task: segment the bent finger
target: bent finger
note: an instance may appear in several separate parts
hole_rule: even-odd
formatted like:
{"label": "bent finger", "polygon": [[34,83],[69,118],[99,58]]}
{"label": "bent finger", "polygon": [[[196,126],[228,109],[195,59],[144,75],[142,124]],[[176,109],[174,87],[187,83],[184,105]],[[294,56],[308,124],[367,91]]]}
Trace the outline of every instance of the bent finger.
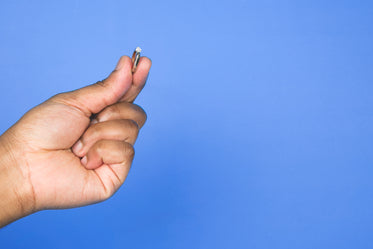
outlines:
{"label": "bent finger", "polygon": [[124,101],[132,103],[137,97],[145,85],[149,74],[150,69],[152,65],[152,61],[149,58],[145,57],[141,57],[136,71],[133,75],[132,78],[132,84],[130,88],[129,89],[120,100],[120,101]]}
{"label": "bent finger", "polygon": [[106,108],[96,116],[96,118],[91,122],[93,123],[102,122],[110,120],[125,119],[130,119],[135,121],[138,125],[141,128],[144,124],[146,122],[147,116],[144,110],[139,106],[138,105],[126,102],[120,102]]}
{"label": "bent finger", "polygon": [[98,123],[92,125],[87,129],[83,135],[72,148],[73,153],[78,156],[81,157],[85,156],[92,146],[97,142],[101,140],[113,140],[124,141],[134,145],[137,138],[139,132],[139,128],[136,122],[132,120],[126,119],[122,119],[120,120],[112,120]]}
{"label": "bent finger", "polygon": [[123,141],[111,140],[101,140],[96,142],[88,152],[86,156],[81,159],[81,162],[84,167],[88,169],[96,169],[103,165],[121,164],[122,165],[128,166],[128,171],[133,159],[134,155],[134,149],[132,145],[128,143]]}

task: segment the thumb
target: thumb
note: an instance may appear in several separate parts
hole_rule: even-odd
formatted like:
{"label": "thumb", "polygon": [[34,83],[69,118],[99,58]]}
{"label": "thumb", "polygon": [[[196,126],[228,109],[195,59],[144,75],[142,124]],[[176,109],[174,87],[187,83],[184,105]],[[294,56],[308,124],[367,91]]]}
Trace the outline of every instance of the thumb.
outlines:
{"label": "thumb", "polygon": [[115,103],[128,91],[131,86],[132,82],[132,72],[131,74],[132,63],[131,59],[127,56],[122,56],[119,60],[116,67],[112,73],[104,80],[96,83],[71,92],[66,93],[61,96],[57,95],[57,99],[59,97],[64,98],[59,100],[69,105],[71,105],[81,110],[88,116],[99,112],[107,106],[111,105]]}

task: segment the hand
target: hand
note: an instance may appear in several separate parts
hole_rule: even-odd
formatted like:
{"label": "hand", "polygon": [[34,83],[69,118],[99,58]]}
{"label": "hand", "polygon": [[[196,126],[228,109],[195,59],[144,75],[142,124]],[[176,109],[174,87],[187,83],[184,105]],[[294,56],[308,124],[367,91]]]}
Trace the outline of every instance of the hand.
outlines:
{"label": "hand", "polygon": [[[115,70],[105,80],[78,90],[57,95],[28,112],[12,127],[0,137],[0,206],[0,226],[20,217],[42,209],[69,208],[85,205],[102,201],[110,197],[123,183],[128,173],[134,154],[133,146],[137,137],[138,131],[144,123],[146,118],[145,112],[139,107],[132,103],[145,84],[152,61],[145,57],[141,57],[136,73],[132,75],[131,70],[132,63],[129,57],[123,56],[119,61]],[[1,198],[14,200],[15,211],[9,210],[9,201],[2,205]],[[91,122],[91,118],[94,113],[96,118]]]}

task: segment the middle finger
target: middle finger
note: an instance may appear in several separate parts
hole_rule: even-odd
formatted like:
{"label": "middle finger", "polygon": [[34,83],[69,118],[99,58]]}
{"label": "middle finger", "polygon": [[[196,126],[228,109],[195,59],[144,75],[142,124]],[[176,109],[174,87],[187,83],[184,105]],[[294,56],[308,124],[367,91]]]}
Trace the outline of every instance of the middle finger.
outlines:
{"label": "middle finger", "polygon": [[111,120],[98,123],[91,125],[85,132],[82,136],[75,144],[72,148],[73,153],[79,157],[83,157],[96,142],[100,140],[115,140],[124,141],[134,145],[138,135],[139,127],[135,121],[128,119],[122,119],[118,120]]}
{"label": "middle finger", "polygon": [[107,121],[111,120],[128,119],[134,120],[138,125],[141,128],[144,124],[146,122],[147,116],[144,110],[139,106],[138,105],[126,102],[121,102],[117,103],[107,107],[98,114],[92,122],[93,124],[95,123]]}

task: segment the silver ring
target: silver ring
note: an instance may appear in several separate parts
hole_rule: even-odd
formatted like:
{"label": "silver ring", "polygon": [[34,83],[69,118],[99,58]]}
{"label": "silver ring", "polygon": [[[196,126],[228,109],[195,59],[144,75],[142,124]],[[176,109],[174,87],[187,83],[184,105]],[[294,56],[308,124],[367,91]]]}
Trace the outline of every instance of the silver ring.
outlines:
{"label": "silver ring", "polygon": [[139,64],[140,54],[142,50],[140,47],[137,47],[133,53],[132,58],[132,73],[136,73],[135,72],[137,68],[138,62]]}

